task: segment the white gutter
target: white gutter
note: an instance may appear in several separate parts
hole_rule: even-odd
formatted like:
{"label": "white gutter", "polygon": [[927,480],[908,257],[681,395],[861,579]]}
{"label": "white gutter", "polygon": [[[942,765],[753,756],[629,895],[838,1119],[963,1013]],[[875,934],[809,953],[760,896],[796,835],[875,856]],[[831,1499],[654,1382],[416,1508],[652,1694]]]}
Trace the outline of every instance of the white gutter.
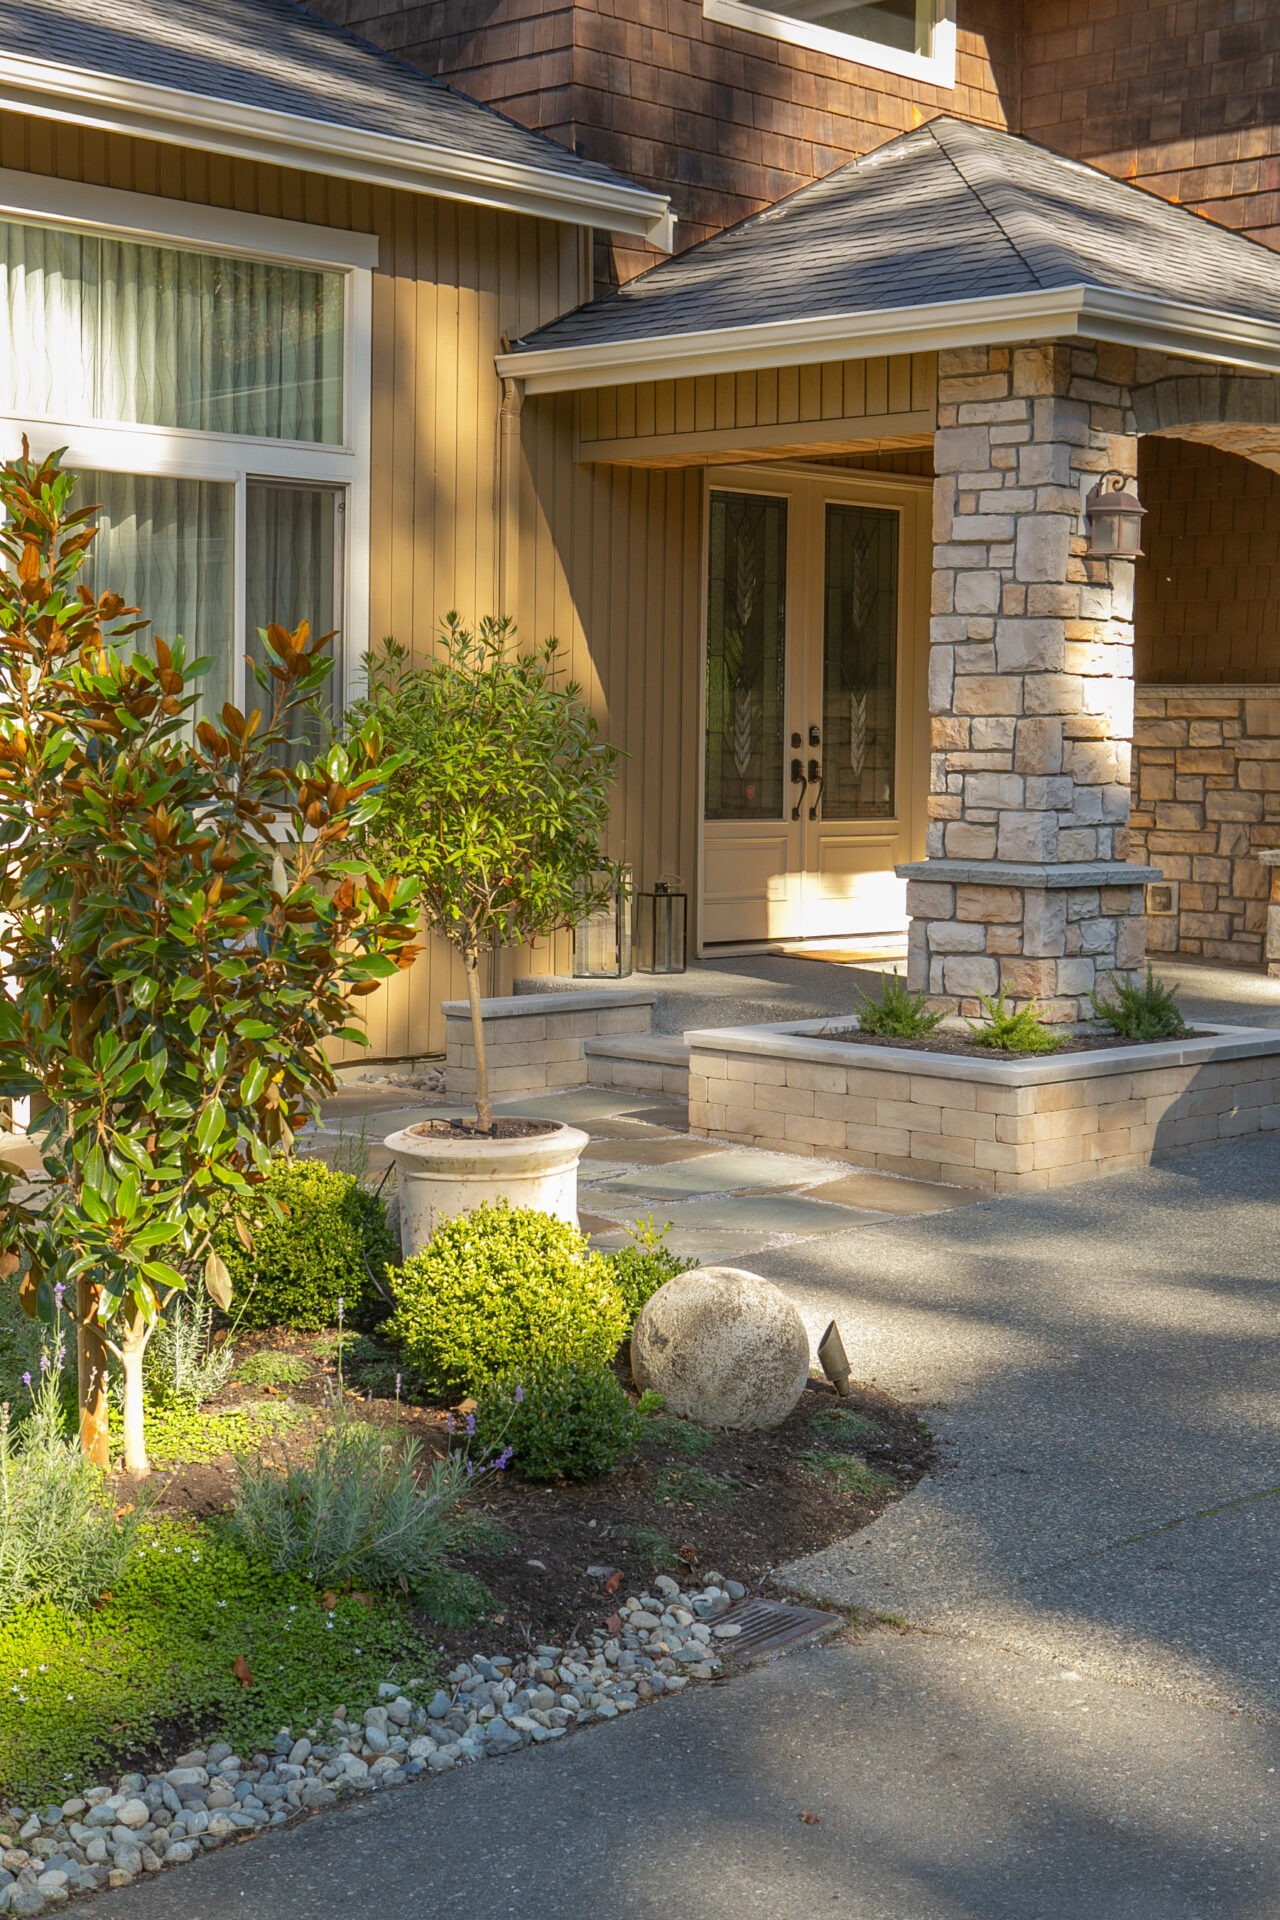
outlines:
{"label": "white gutter", "polygon": [[413,192],[432,194],[573,224],[635,234],[668,251],[673,244],[674,220],[667,197],[641,188],[551,171],[403,137],[384,134],[20,56],[0,51],[0,106],[40,117]]}
{"label": "white gutter", "polygon": [[1144,295],[1129,295],[1082,286],[875,311],[860,310],[818,317],[556,349],[538,348],[501,354],[495,362],[501,377],[520,379],[529,394],[885,355],[1078,336],[1162,350],[1181,356],[1271,372],[1280,371],[1280,324],[1251,320],[1234,314],[1181,305]]}

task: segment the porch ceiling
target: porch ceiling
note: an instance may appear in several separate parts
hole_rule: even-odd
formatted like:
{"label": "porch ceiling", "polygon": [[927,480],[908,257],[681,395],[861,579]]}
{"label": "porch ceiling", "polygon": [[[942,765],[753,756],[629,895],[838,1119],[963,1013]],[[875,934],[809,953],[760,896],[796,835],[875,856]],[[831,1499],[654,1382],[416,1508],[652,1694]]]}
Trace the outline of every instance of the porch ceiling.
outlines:
{"label": "porch ceiling", "polygon": [[1083,335],[1270,371],[1280,370],[1280,256],[1139,188],[1011,135],[942,116],[521,340],[499,360],[499,371],[536,392],[925,348]]}

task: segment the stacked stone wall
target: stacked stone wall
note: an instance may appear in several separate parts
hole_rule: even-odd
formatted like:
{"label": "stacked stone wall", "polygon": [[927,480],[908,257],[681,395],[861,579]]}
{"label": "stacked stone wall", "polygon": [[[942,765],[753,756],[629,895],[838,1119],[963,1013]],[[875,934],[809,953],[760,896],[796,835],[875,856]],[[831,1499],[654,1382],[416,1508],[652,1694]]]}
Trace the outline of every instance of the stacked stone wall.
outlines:
{"label": "stacked stone wall", "polygon": [[1134,855],[1161,869],[1165,881],[1177,884],[1177,910],[1171,915],[1151,914],[1146,931],[1150,951],[1261,965],[1267,928],[1269,877],[1258,853],[1280,846],[1280,689],[1214,686],[1138,688],[1136,703],[1131,826]]}

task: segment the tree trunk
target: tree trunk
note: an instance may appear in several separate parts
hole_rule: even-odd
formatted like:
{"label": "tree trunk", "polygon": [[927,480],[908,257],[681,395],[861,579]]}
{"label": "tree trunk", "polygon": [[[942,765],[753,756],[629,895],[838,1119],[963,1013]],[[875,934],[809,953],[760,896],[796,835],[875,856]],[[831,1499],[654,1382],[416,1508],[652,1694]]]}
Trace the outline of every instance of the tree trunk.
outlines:
{"label": "tree trunk", "polygon": [[80,1442],[83,1452],[105,1471],[109,1468],[109,1448],[107,1376],[108,1352],[95,1316],[100,1296],[99,1287],[85,1276],[77,1282],[77,1356]]}
{"label": "tree trunk", "polygon": [[120,1347],[123,1377],[123,1463],[126,1471],[135,1477],[144,1478],[151,1472],[145,1445],[144,1422],[143,1362],[149,1331],[146,1321],[134,1303],[130,1302],[123,1317]]}
{"label": "tree trunk", "polygon": [[476,1104],[477,1126],[482,1132],[491,1133],[494,1126],[488,1086],[488,1077],[481,1000],[478,954],[472,949],[463,955],[473,1040],[476,1072]]}

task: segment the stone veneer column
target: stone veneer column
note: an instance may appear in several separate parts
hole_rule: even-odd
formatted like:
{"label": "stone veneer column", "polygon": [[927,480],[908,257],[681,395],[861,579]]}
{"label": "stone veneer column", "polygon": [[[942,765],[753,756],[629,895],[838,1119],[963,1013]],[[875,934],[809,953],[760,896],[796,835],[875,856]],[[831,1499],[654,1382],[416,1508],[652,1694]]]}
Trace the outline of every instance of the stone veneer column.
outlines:
{"label": "stone veneer column", "polygon": [[909,982],[952,1011],[977,1013],[977,994],[1003,992],[1014,1006],[1034,1001],[1055,1022],[1089,1016],[1091,989],[1108,970],[1135,971],[1145,958],[1144,883],[1157,873],[1126,864],[1133,715],[1132,564],[1085,559],[1081,485],[1109,469],[1133,477],[1137,458],[1129,391],[1134,375],[1133,352],[1107,345],[1053,345],[943,351],[939,368],[930,675],[932,748],[927,859],[904,868],[910,919]]}

